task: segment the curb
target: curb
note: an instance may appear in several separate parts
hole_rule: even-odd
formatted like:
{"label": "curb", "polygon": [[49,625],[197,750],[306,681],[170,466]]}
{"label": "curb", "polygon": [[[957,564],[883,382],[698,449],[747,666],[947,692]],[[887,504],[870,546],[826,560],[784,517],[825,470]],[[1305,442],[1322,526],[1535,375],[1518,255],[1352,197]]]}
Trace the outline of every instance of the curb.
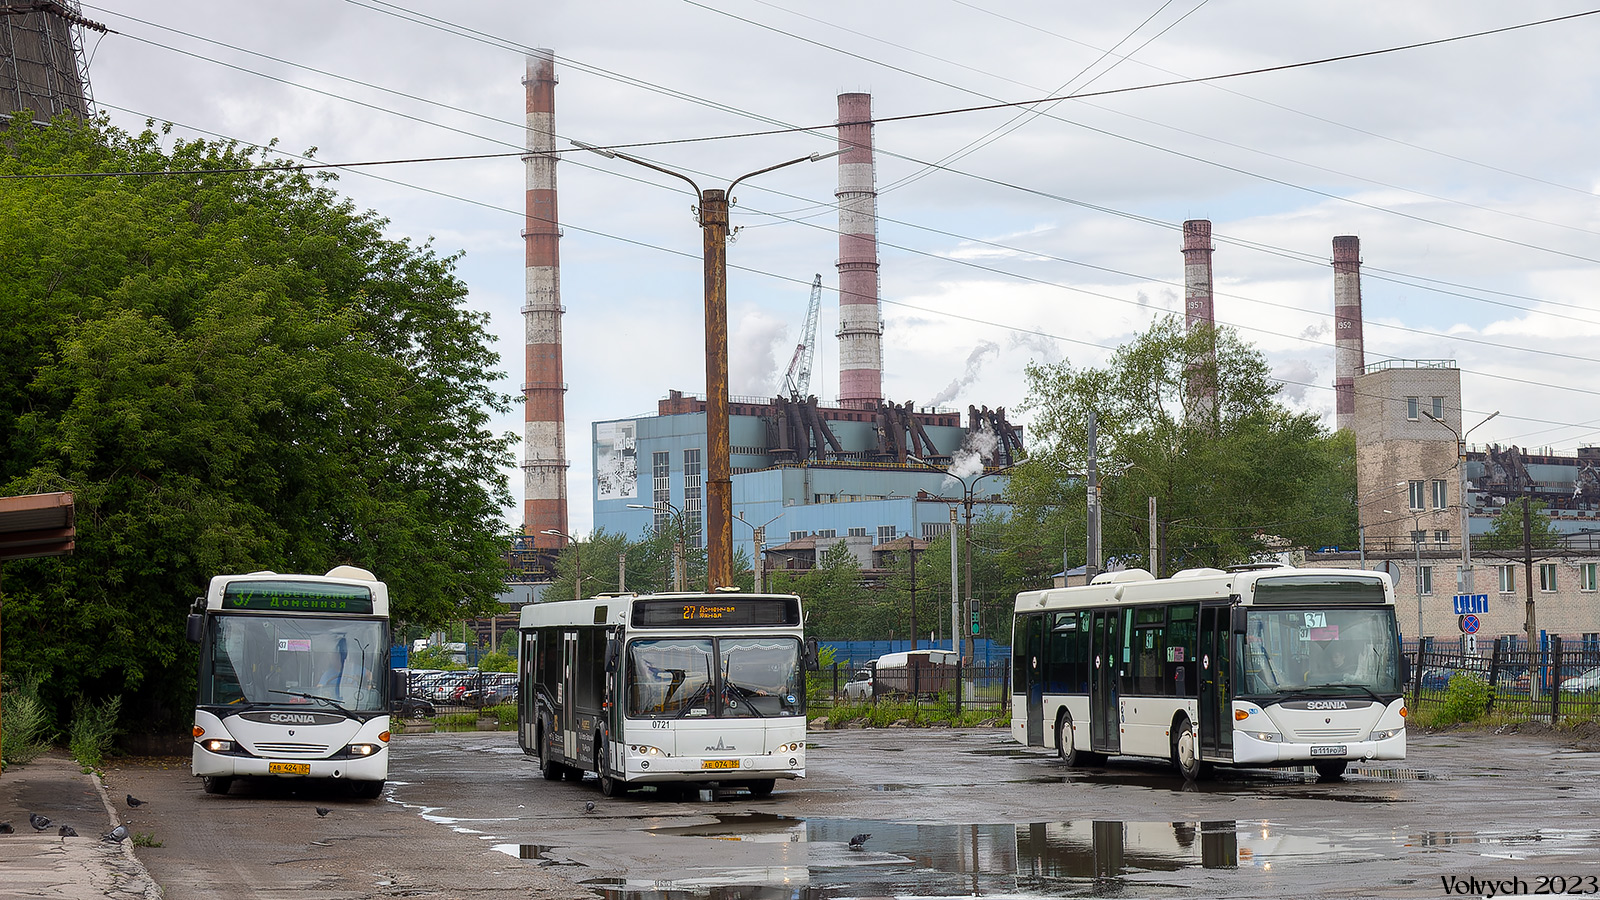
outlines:
{"label": "curb", "polygon": [[[129,838],[112,848],[103,841],[99,842],[106,855],[104,861],[110,884],[105,886],[105,896],[123,896],[144,898],[144,900],[163,900],[163,891],[150,875],[143,863],[134,854],[131,833]],[[93,784],[106,810],[112,829],[122,824],[118,812],[105,787],[102,775],[86,774]]]}

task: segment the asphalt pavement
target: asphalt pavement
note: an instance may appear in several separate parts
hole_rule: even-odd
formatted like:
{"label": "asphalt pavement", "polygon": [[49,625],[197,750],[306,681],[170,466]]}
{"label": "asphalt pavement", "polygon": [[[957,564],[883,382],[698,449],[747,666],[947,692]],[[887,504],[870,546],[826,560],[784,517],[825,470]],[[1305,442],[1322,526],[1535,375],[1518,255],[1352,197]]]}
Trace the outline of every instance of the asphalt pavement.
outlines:
{"label": "asphalt pavement", "polygon": [[[160,898],[162,892],[133,851],[131,839],[113,842],[101,839],[125,820],[97,776],[84,773],[78,763],[57,750],[28,763],[9,767],[0,777],[0,822],[11,824],[12,833],[0,833],[0,894],[9,898],[54,898],[58,900],[91,900],[95,898]],[[30,815],[44,816],[51,821],[40,830],[30,825]],[[76,832],[76,836],[62,836],[63,825]]]}

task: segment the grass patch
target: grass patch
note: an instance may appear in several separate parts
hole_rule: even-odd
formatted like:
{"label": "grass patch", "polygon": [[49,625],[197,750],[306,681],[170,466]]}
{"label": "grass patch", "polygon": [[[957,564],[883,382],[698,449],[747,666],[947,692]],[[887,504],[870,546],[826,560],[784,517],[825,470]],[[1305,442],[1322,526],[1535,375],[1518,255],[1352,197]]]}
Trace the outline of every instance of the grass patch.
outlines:
{"label": "grass patch", "polygon": [[945,726],[950,727],[973,727],[1006,715],[1003,711],[990,707],[975,707],[965,703],[959,717],[950,701],[941,699],[919,703],[907,701],[892,701],[841,703],[827,709],[811,708],[808,712],[808,721],[826,717],[830,726],[857,724],[867,727],[886,727],[901,723],[913,727]]}
{"label": "grass patch", "polygon": [[147,832],[137,832],[131,838],[133,846],[138,847],[156,848],[163,847],[164,843],[155,839],[153,833]]}
{"label": "grass patch", "polygon": [[35,759],[48,749],[51,732],[51,721],[48,710],[38,696],[38,679],[13,679],[10,689],[0,691],[0,722],[4,726],[0,733],[0,770],[8,766],[25,764]]}
{"label": "grass patch", "polygon": [[69,731],[69,749],[73,757],[84,767],[91,770],[100,768],[117,732],[117,721],[120,713],[121,697],[117,696],[98,703],[80,697],[74,704],[73,718]]}
{"label": "grass patch", "polygon": [[483,717],[496,719],[501,730],[513,730],[517,727],[518,721],[517,707],[513,704],[507,703],[485,708],[482,712]]}

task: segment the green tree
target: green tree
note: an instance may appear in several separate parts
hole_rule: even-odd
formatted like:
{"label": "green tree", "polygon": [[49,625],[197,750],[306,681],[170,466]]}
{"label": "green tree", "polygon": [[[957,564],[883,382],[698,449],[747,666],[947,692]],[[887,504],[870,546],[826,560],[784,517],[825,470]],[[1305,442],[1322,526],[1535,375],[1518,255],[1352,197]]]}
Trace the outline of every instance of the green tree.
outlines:
{"label": "green tree", "polygon": [[[1293,412],[1282,404],[1263,355],[1226,328],[1185,330],[1179,318],[1168,316],[1116,351],[1103,368],[1075,367],[1069,362],[1028,367],[1029,396],[1022,408],[1034,413],[1029,459],[1013,473],[1009,489],[1020,527],[1064,537],[1063,547],[1082,547],[1088,413],[1096,413],[1103,502],[1102,543],[1106,561],[1119,558],[1149,567],[1148,498],[1156,498],[1161,574],[1188,567],[1236,564],[1275,550],[1352,544],[1356,530],[1353,441],[1348,435],[1329,434],[1315,414]],[[1194,384],[1210,385],[1212,401],[1198,400]],[[1040,562],[1049,557],[1042,546],[1034,553]]]}
{"label": "green tree", "polygon": [[[1558,547],[1562,538],[1547,513],[1548,504],[1523,497],[1509,501],[1492,521],[1490,527],[1482,537],[1473,539],[1472,544],[1475,551],[1490,552],[1506,558],[1518,558],[1526,545],[1533,550],[1543,550]],[[1528,510],[1529,534],[1524,534],[1524,508]]]}
{"label": "green tree", "polygon": [[0,173],[10,177],[0,195],[0,318],[0,494],[71,490],[77,502],[77,546],[73,556],[12,564],[6,571],[5,671],[40,675],[46,696],[59,712],[78,693],[92,699],[124,694],[123,718],[141,728],[172,727],[186,720],[194,685],[195,650],[184,639],[184,615],[214,573],[260,570],[321,572],[343,562],[368,568],[390,584],[395,618],[425,626],[489,611],[503,583],[507,540],[500,512],[512,503],[502,475],[516,437],[488,431],[489,416],[510,410],[510,398],[492,389],[499,357],[490,350],[485,315],[464,308],[467,289],[453,274],[455,258],[384,236],[386,221],[335,194],[327,177],[267,168],[255,152],[230,143],[176,140],[166,150],[164,133],[127,134],[100,121],[35,127],[20,115],[0,134]]}

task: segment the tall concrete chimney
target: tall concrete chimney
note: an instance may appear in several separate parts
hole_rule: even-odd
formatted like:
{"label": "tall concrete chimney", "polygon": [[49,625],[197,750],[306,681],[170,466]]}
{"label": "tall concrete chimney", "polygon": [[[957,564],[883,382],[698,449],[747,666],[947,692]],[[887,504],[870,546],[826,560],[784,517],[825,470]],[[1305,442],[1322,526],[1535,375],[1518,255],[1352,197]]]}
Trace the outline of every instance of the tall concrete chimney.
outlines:
{"label": "tall concrete chimney", "polygon": [[1364,371],[1364,354],[1362,328],[1359,237],[1355,236],[1335,236],[1332,240],[1334,280],[1336,428],[1353,428],[1355,408],[1354,381]]}
{"label": "tall concrete chimney", "polygon": [[847,151],[839,157],[837,198],[839,210],[839,297],[840,406],[850,408],[875,409],[882,400],[882,357],[876,222],[875,170],[872,147],[871,94],[843,93],[838,96],[839,147]]}
{"label": "tall concrete chimney", "polygon": [[[1186,332],[1193,332],[1198,326],[1212,332],[1215,328],[1212,259],[1211,224],[1210,220],[1188,220],[1183,223],[1183,239]],[[1188,392],[1191,400],[1190,409],[1198,420],[1210,423],[1215,413],[1215,383],[1211,374],[1215,367],[1214,344],[1213,350],[1205,355],[1204,360],[1191,361],[1188,374]]]}
{"label": "tall concrete chimney", "polygon": [[554,142],[554,86],[553,51],[540,48],[526,58],[526,124],[525,271],[525,371],[524,534],[532,536],[534,549],[559,549],[565,545],[566,539],[542,533],[548,530],[569,534],[564,429],[564,392],[558,242],[559,237]]}

